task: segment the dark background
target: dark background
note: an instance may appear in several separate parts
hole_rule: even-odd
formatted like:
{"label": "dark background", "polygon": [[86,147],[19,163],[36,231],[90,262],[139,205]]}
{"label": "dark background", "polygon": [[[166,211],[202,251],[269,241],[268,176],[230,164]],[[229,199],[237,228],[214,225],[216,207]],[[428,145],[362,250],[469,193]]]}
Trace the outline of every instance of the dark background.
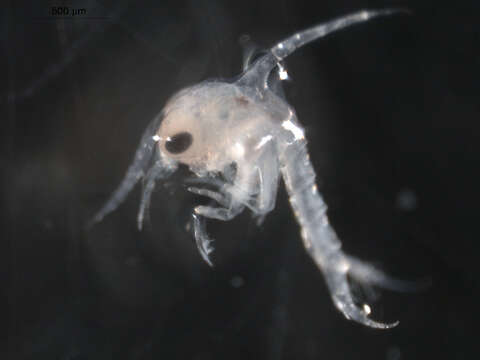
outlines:
{"label": "dark background", "polygon": [[[450,2],[330,0],[306,2],[285,0],[269,1],[63,1],[68,8],[85,8],[88,14],[71,19],[52,18],[49,7],[63,2],[11,1],[1,6],[1,105],[2,231],[0,243],[1,359],[302,359],[465,359],[472,353],[477,335],[474,318],[478,316],[478,194],[480,61],[479,2],[475,1]],[[401,320],[397,328],[386,331],[370,329],[344,319],[333,307],[321,274],[305,252],[282,184],[276,208],[259,229],[247,212],[229,223],[209,222],[209,231],[215,239],[214,270],[201,260],[190,234],[184,228],[196,199],[181,186],[159,186],[152,201],[151,224],[141,233],[135,227],[140,192],[137,188],[117,211],[87,233],[83,226],[116,187],[130,162],[143,130],[173,92],[207,78],[229,78],[239,74],[242,52],[238,39],[246,33],[260,46],[268,46],[300,29],[355,10],[395,5],[407,6],[414,15],[384,18],[346,30],[301,49],[286,61],[292,81],[285,83],[287,96],[306,129],[311,158],[318,175],[319,186],[328,203],[330,220],[342,239],[346,251],[375,264],[398,278],[413,280],[429,276],[433,285],[425,291],[413,294],[378,291],[377,296],[362,292],[373,308],[372,317],[383,321]]]}

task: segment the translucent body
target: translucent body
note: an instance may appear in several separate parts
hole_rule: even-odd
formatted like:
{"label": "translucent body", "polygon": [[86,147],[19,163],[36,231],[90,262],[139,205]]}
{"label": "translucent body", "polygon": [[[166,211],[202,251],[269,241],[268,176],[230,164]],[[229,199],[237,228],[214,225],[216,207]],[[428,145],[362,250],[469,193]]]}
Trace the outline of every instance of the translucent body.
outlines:
{"label": "translucent body", "polygon": [[396,325],[376,322],[367,317],[371,308],[355,304],[346,274],[363,283],[397,289],[404,285],[361,261],[345,254],[341,249],[341,243],[328,221],[326,204],[317,189],[314,170],[308,156],[306,138],[294,111],[283,98],[278,83],[282,77],[272,72],[282,60],[301,46],[332,32],[377,16],[389,15],[401,10],[388,9],[377,11],[363,11],[342,17],[295,34],[274,46],[256,61],[250,64],[252,56],[247,56],[244,72],[235,82],[207,81],[182,90],[169,100],[161,113],[147,129],[125,178],[111,198],[93,219],[95,223],[117,208],[140,178],[144,180],[144,188],[137,222],[141,229],[156,180],[165,178],[176,170],[179,164],[187,165],[196,176],[199,184],[208,184],[210,188],[190,186],[189,191],[212,199],[219,206],[196,206],[192,213],[193,231],[199,251],[206,262],[212,265],[209,255],[213,249],[205,228],[205,218],[228,221],[247,208],[260,220],[274,209],[279,177],[283,178],[295,216],[301,228],[301,235],[306,249],[324,275],[335,306],[348,318],[374,328],[386,328]]}

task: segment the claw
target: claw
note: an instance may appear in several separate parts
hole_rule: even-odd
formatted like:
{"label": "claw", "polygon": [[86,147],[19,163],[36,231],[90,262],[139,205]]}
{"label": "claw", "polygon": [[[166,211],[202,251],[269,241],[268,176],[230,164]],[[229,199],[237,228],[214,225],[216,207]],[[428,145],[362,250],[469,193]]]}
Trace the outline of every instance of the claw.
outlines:
{"label": "claw", "polygon": [[340,267],[336,264],[338,266],[329,267],[324,270],[324,274],[335,306],[341,311],[346,318],[370,327],[380,329],[388,329],[397,326],[400,322],[384,323],[375,321],[369,318],[370,308],[368,305],[364,305],[362,309],[354,302],[352,292],[348,283],[347,274],[350,270],[351,264],[347,262],[348,266]]}
{"label": "claw", "polygon": [[355,321],[362,324],[373,328],[382,329],[389,329],[395,327],[399,324],[399,320],[392,323],[386,323],[378,322],[373,320],[368,317],[370,311],[368,305],[365,305],[363,309],[358,306],[354,303],[350,293],[339,296],[333,296],[332,298],[335,305],[343,314],[347,319]]}
{"label": "claw", "polygon": [[210,258],[209,259],[209,254],[214,250],[211,244],[213,241],[206,232],[205,228],[205,224],[201,221],[197,215],[193,214],[194,235],[196,242],[197,247],[203,259],[212,267],[214,266]]}

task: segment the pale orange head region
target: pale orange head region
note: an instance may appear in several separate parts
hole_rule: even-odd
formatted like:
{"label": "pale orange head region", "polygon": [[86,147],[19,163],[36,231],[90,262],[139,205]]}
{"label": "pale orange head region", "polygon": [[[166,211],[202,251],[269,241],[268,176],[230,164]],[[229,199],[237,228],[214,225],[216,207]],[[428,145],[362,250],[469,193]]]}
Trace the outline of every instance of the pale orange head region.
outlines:
{"label": "pale orange head region", "polygon": [[228,165],[234,162],[240,165],[252,156],[255,151],[255,147],[264,135],[272,129],[272,114],[263,106],[243,92],[241,88],[234,84],[221,82],[210,82],[182,90],[167,103],[164,110],[164,117],[157,133],[158,145],[162,154],[176,161],[189,166],[194,172],[221,171]]}

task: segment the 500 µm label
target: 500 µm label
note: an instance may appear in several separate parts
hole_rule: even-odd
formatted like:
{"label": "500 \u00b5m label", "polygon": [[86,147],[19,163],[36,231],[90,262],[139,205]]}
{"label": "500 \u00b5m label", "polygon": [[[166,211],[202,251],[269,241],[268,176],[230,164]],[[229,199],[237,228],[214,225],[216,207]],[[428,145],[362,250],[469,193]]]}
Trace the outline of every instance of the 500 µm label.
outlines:
{"label": "500 \u00b5m label", "polygon": [[50,10],[50,15],[55,16],[73,16],[71,17],[78,16],[86,16],[88,11],[84,8],[73,8],[62,6],[58,6],[56,7],[51,7]]}

